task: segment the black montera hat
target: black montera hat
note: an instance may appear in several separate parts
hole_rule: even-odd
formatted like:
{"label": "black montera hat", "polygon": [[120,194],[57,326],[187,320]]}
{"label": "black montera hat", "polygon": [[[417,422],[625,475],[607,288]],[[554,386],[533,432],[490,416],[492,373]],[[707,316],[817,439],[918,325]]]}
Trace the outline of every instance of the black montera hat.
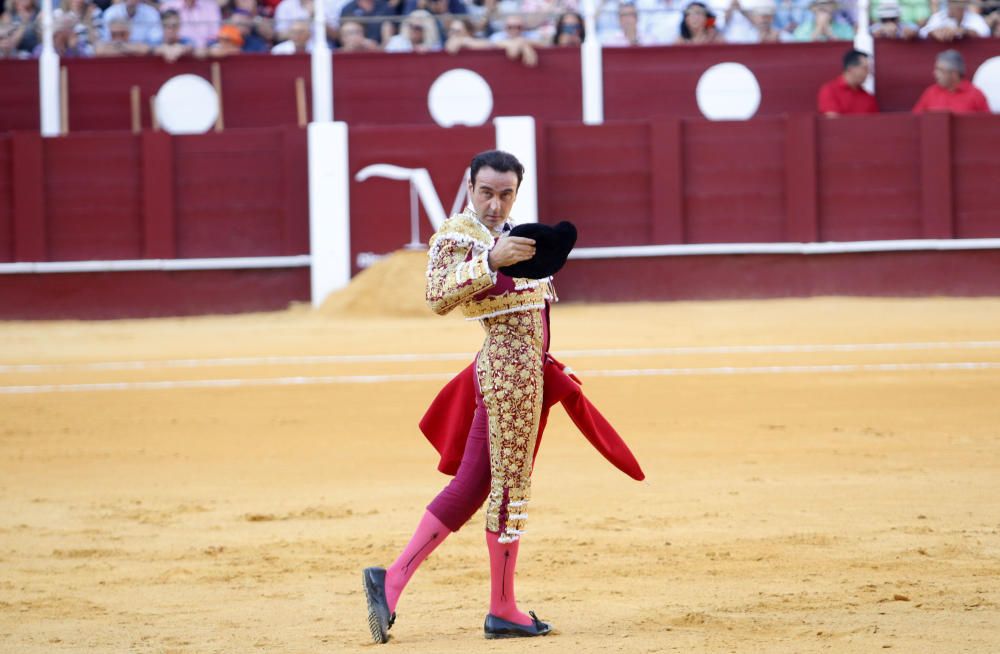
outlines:
{"label": "black montera hat", "polygon": [[512,277],[539,279],[550,277],[563,267],[577,239],[577,231],[573,223],[563,221],[554,226],[537,223],[528,223],[519,225],[510,230],[508,235],[535,239],[535,255],[530,259],[500,268],[501,272]]}

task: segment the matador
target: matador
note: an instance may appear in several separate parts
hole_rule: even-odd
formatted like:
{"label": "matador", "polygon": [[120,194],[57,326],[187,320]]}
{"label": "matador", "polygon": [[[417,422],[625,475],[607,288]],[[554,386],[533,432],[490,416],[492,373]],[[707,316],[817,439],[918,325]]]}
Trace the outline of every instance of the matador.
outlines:
{"label": "matador", "polygon": [[508,234],[512,226],[509,215],[524,173],[523,165],[510,153],[494,150],[476,155],[471,162],[468,209],[446,220],[429,241],[426,298],[433,311],[443,315],[458,307],[467,319],[478,321],[484,328],[486,340],[472,363],[440,392],[421,422],[421,430],[442,456],[438,469],[455,477],[430,503],[408,545],[389,568],[367,567],[363,573],[370,629],[374,642],[387,643],[401,593],[421,563],[452,533],[464,526],[485,502],[485,528],[491,575],[490,609],[484,624],[485,638],[535,637],[550,633],[551,625],[518,609],[514,592],[514,577],[519,547],[529,513],[531,473],[550,405],[560,402],[589,441],[611,462],[635,479],[644,479],[640,466],[618,434],[581,392],[578,379],[549,354],[549,307],[556,298],[550,278],[535,279],[506,276],[501,269],[534,258],[536,241]]}

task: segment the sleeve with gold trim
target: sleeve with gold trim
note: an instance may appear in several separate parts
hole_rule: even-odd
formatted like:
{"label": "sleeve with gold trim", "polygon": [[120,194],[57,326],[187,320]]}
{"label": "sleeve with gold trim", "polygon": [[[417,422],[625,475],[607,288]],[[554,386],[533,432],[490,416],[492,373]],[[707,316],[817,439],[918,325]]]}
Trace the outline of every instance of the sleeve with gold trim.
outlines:
{"label": "sleeve with gold trim", "polygon": [[496,271],[490,270],[488,263],[489,247],[477,240],[451,233],[438,233],[431,239],[426,278],[426,300],[431,309],[439,315],[444,315],[473,296],[493,286],[496,282]]}

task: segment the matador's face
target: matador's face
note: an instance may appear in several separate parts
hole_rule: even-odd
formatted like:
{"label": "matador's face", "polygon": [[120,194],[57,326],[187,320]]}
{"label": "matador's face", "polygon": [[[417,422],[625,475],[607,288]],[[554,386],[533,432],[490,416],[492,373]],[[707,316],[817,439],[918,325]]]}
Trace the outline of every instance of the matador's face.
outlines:
{"label": "matador's face", "polygon": [[478,170],[475,179],[469,181],[469,194],[478,219],[482,224],[492,231],[497,232],[507,220],[517,195],[518,180],[515,171],[500,172],[490,167],[483,167]]}

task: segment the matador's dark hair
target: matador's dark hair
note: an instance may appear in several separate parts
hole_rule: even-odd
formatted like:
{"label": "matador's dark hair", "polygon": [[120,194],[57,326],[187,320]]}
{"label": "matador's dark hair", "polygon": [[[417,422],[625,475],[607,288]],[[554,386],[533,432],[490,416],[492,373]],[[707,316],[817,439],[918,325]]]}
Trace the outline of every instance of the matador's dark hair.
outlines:
{"label": "matador's dark hair", "polygon": [[519,188],[524,172],[524,167],[515,156],[507,152],[499,150],[490,150],[478,154],[473,157],[470,166],[470,178],[474,187],[477,174],[480,169],[484,167],[488,167],[500,172],[514,172],[517,177],[517,187]]}

